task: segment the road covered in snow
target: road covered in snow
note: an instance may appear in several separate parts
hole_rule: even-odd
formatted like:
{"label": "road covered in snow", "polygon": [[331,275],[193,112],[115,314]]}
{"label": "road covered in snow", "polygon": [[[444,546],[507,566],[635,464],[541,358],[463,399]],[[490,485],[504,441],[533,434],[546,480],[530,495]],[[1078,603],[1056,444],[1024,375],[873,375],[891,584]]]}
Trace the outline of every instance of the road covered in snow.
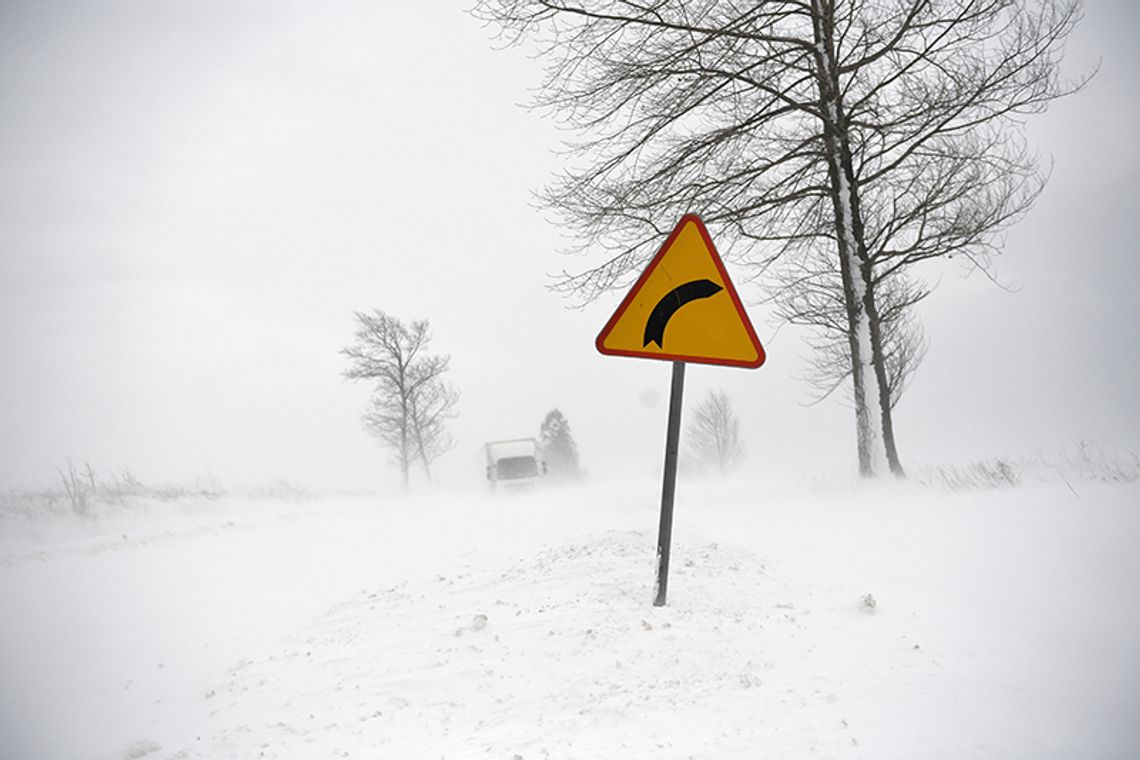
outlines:
{"label": "road covered in snow", "polygon": [[655,484],[583,487],[498,498],[482,494],[324,498],[296,501],[236,498],[102,505],[93,517],[7,515],[0,525],[0,758],[20,760],[152,758],[507,758],[780,758],[1127,758],[1140,743],[1140,484],[1047,484],[998,490],[944,491],[912,483],[773,486],[679,484],[668,606],[651,606],[658,497]]}

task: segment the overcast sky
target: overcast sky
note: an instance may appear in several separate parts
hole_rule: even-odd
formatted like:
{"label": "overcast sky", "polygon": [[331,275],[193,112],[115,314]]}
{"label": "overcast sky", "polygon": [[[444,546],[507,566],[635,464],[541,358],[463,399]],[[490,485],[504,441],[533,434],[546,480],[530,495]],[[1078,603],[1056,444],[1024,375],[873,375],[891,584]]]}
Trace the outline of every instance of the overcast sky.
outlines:
{"label": "overcast sky", "polygon": [[[444,482],[477,483],[483,441],[534,435],[546,411],[557,406],[568,416],[586,467],[598,474],[650,475],[661,465],[669,364],[599,356],[592,341],[623,294],[576,311],[545,290],[549,275],[577,263],[557,256],[560,233],[530,206],[530,195],[558,168],[555,127],[519,106],[539,79],[539,64],[517,49],[497,50],[462,2],[140,2],[5,2],[0,11],[0,488],[42,488],[68,456],[105,472],[127,466],[146,483],[188,482],[212,477],[227,487],[283,479],[315,487],[388,487],[397,481],[385,453],[359,426],[370,388],[342,380],[341,347],[351,340],[354,311],[379,308],[405,319],[430,318],[435,351],[452,355],[452,378],[462,392],[455,447],[439,464]],[[1140,452],[1139,256],[1135,226],[1140,207],[1140,56],[1135,38],[1140,16],[1131,0],[1094,0],[1071,42],[1065,70],[1075,76],[1102,65],[1089,87],[1028,125],[1033,144],[1054,163],[1051,183],[1028,219],[1010,233],[997,272],[1012,294],[949,263],[928,272],[940,285],[921,313],[932,348],[895,416],[900,453],[908,466],[1052,452],[1084,440]],[[801,335],[774,331],[755,290],[739,288],[770,359],[759,371],[691,366],[686,394],[690,406],[712,387],[728,390],[742,415],[749,466],[757,476],[855,471],[853,414],[839,399],[808,408]]]}

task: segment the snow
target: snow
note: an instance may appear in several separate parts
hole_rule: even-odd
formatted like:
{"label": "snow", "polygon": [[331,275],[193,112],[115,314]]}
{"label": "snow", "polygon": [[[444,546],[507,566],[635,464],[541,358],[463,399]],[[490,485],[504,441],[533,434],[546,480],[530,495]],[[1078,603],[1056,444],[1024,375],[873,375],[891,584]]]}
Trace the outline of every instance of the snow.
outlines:
{"label": "snow", "polygon": [[1140,741],[1140,551],[1140,484],[1045,484],[1001,490],[941,491],[912,483],[706,484],[678,483],[668,606],[652,607],[659,483],[595,486],[500,497],[455,493],[405,497],[332,497],[301,501],[231,498],[101,508],[95,518],[4,515],[0,523],[0,758],[689,758],[1125,758]]}
{"label": "snow", "polygon": [[488,454],[498,458],[521,457],[535,457],[537,442],[534,438],[521,438],[508,440],[489,442],[485,445],[490,447]]}

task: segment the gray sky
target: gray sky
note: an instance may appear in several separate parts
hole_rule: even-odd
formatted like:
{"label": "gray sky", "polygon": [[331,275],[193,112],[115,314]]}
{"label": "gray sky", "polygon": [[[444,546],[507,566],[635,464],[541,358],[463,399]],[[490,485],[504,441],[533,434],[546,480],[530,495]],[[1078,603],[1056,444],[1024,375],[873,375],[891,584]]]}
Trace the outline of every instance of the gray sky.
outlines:
{"label": "gray sky", "polygon": [[[227,486],[284,478],[313,486],[388,486],[396,481],[385,454],[359,427],[369,388],[342,381],[339,349],[352,338],[352,311],[379,308],[404,318],[430,318],[436,351],[452,355],[453,379],[463,392],[454,448],[439,464],[444,481],[469,484],[480,478],[482,441],[535,434],[545,412],[557,405],[568,417],[587,467],[597,473],[651,474],[661,463],[669,364],[598,356],[592,342],[622,294],[577,312],[543,289],[548,274],[576,264],[555,254],[560,234],[530,207],[529,198],[558,165],[554,126],[518,107],[539,77],[539,65],[516,49],[497,51],[462,2],[215,2],[187,4],[140,2],[0,3],[0,489],[47,486],[66,457],[89,460],[101,472],[126,466],[147,483],[188,482],[211,475]],[[895,419],[904,464],[958,462],[979,457],[1055,451],[1083,439],[1140,451],[1138,328],[1140,268],[1133,224],[1140,207],[1140,94],[1135,77],[1140,14],[1128,0],[1095,0],[1071,43],[1066,69],[1073,75],[1103,65],[1088,89],[1030,123],[1030,137],[1054,165],[1051,183],[1030,217],[1011,233],[997,272],[1014,294],[948,264],[927,272],[942,283],[921,312],[932,347]],[[851,412],[838,400],[806,408],[807,389],[796,382],[807,349],[794,331],[775,332],[759,306],[750,312],[770,359],[759,371],[692,366],[686,393],[690,404],[717,386],[731,393],[743,417],[749,465],[760,477],[855,468]],[[755,303],[760,293],[740,287],[745,302]]]}

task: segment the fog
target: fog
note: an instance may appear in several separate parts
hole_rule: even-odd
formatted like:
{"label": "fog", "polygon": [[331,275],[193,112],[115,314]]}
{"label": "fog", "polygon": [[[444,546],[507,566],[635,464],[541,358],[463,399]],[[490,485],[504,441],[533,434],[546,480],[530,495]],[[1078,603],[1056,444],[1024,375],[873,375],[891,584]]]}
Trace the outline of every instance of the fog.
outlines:
{"label": "fog", "polygon": [[[399,480],[386,452],[359,425],[371,389],[341,378],[355,312],[378,308],[404,319],[430,319],[434,352],[449,354],[461,399],[452,429],[457,445],[437,463],[440,482],[458,487],[479,482],[483,441],[535,435],[545,413],[556,406],[566,415],[590,475],[640,478],[660,469],[670,373],[668,363],[600,356],[592,343],[623,293],[577,310],[546,289],[551,276],[583,262],[558,255],[563,233],[533,206],[532,195],[558,169],[561,136],[550,122],[520,107],[542,72],[524,48],[499,49],[462,3],[16,3],[0,8],[0,488],[43,488],[69,456],[106,473],[126,466],[145,483],[216,481],[227,486],[283,480],[313,488],[392,488]],[[1097,1],[1071,40],[1064,70],[1074,78],[1101,66],[1089,87],[1027,124],[1032,143],[1052,166],[1051,182],[1028,218],[1010,232],[995,272],[1003,288],[950,262],[922,270],[938,287],[919,311],[932,347],[895,415],[903,465],[1049,452],[1083,441],[1140,451],[1137,284],[1140,280],[1134,225],[1140,206],[1140,88],[1137,84],[1139,12],[1130,1]],[[755,286],[736,281],[769,358],[759,370],[690,366],[685,394],[690,406],[713,387],[729,392],[742,418],[748,472],[759,479],[855,470],[853,414],[840,397],[809,407],[803,334],[773,324]]]}

